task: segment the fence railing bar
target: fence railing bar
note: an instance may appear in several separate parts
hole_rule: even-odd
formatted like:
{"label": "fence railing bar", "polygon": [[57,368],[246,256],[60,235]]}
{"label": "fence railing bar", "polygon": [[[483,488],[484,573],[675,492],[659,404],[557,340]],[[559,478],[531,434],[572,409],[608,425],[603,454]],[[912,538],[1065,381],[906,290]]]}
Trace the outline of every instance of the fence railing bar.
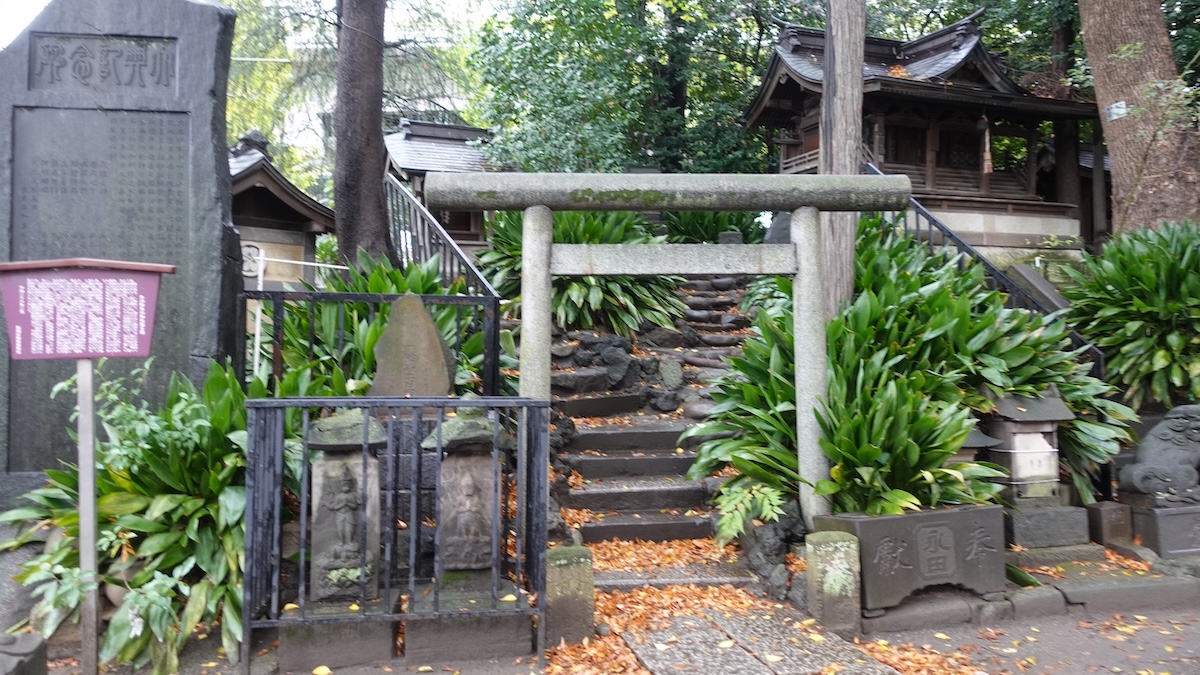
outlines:
{"label": "fence railing bar", "polygon": [[[437,409],[436,444],[436,453],[434,467],[434,548],[433,605],[434,611],[440,611],[440,596],[444,566],[441,534],[443,521],[442,504],[443,495],[442,490],[442,466],[445,455],[442,432],[445,419],[445,407],[440,405]],[[416,451],[421,451],[423,443],[417,439]]]}
{"label": "fence railing bar", "polygon": [[[300,484],[300,502],[301,506],[299,517],[299,561],[298,582],[299,586],[297,602],[302,614],[306,611],[306,594],[307,572],[306,563],[309,543],[311,539],[308,527],[309,509],[309,453],[308,446],[310,427],[310,408],[304,408],[300,410],[302,414],[301,447],[302,454]],[[282,411],[286,418],[286,409]]]}
{"label": "fence railing bar", "polygon": [[398,460],[398,450],[395,443],[395,414],[389,410],[386,428],[387,432],[386,455],[386,482],[387,486],[384,509],[385,514],[382,524],[381,538],[384,546],[384,560],[378,573],[384,585],[384,608],[392,608],[392,577],[394,546],[397,529],[396,498],[396,472]]}

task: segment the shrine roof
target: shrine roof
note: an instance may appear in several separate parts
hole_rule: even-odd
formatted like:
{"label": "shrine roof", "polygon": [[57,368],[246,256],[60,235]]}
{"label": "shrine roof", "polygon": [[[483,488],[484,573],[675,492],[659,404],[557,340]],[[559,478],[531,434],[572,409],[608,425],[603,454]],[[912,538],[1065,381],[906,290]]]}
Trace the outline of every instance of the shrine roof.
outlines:
{"label": "shrine roof", "polygon": [[[989,51],[983,41],[979,24],[981,10],[937,31],[908,42],[867,36],[864,45],[864,93],[885,92],[903,97],[958,102],[982,102],[991,107],[1006,108],[1053,117],[1087,118],[1095,116],[1095,105],[1037,97],[1009,77],[1007,67],[1001,58]],[[773,103],[772,98],[780,87],[792,80],[804,92],[819,95],[822,90],[826,39],[824,30],[788,24],[782,30],[756,98],[746,113],[752,125]]]}
{"label": "shrine roof", "polygon": [[406,119],[401,121],[400,131],[384,136],[391,165],[402,174],[423,174],[429,172],[472,172],[493,170],[478,143],[485,141],[491,136],[486,130],[471,127],[430,123]]}

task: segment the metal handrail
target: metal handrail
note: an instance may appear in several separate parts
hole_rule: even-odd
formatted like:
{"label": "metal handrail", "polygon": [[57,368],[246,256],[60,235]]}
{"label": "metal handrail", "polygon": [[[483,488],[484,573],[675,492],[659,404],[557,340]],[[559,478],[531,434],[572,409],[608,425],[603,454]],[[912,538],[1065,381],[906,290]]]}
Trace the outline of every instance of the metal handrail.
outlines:
{"label": "metal handrail", "polygon": [[439,268],[443,278],[448,281],[461,278],[466,282],[468,293],[472,295],[489,296],[497,299],[501,297],[476,268],[468,256],[420,201],[394,176],[389,174],[385,180],[390,230],[397,253],[403,263],[424,263],[435,255],[439,255]]}
{"label": "metal handrail", "polygon": [[[1015,306],[1049,315],[1055,311],[1046,307],[1016,283],[930,212],[914,198],[910,197],[909,210],[902,216],[904,232],[914,238],[928,242],[930,247],[951,245],[960,253],[984,267],[986,277],[990,279],[993,285],[1007,294],[1010,306]],[[1074,329],[1069,327],[1069,336],[1074,347],[1086,353],[1095,365],[1093,376],[1103,379],[1106,366],[1103,352]],[[872,163],[868,162],[863,164],[863,174],[884,175],[882,171]]]}

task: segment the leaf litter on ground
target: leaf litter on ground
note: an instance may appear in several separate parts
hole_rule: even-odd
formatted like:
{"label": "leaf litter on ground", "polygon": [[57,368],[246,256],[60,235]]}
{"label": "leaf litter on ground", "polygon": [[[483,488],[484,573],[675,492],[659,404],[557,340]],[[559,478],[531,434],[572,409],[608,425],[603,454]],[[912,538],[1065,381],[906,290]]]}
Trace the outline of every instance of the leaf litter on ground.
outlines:
{"label": "leaf litter on ground", "polygon": [[737,546],[733,542],[721,547],[711,539],[694,539],[657,542],[614,540],[586,544],[593,552],[593,569],[598,572],[607,571],[635,571],[659,568],[672,568],[735,561],[737,557]]}

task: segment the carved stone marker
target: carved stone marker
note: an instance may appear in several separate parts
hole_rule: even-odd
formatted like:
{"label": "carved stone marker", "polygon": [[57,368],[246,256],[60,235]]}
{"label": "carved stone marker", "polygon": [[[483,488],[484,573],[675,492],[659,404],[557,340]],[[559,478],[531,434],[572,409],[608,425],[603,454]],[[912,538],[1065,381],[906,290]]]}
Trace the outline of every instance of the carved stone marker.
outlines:
{"label": "carved stone marker", "polygon": [[376,346],[375,353],[378,369],[369,393],[373,396],[445,396],[451,393],[456,364],[453,355],[443,341],[430,314],[425,308],[419,296],[409,293],[393,303],[387,325]]}
{"label": "carved stone marker", "polygon": [[[436,450],[440,444],[443,455],[440,472],[441,555],[443,568],[450,570],[484,569],[491,567],[494,544],[497,557],[504,554],[503,533],[493,531],[499,505],[498,479],[499,466],[492,456],[493,448],[499,451],[510,450],[516,446],[513,437],[488,418],[483,408],[459,407],[456,416],[443,423],[440,434],[435,431],[420,444],[423,450]],[[469,393],[465,398],[478,398]]]}
{"label": "carved stone marker", "polygon": [[[153,339],[157,378],[147,393],[154,399],[162,394],[169,371],[176,370],[202,380],[210,358],[232,353],[236,340],[239,247],[229,216],[229,175],[226,163],[224,104],[234,12],[208,0],[53,0],[22,35],[0,53],[0,261],[85,257],[166,263],[177,266],[177,274],[162,281],[159,308],[160,327]],[[70,402],[48,400],[52,385],[71,374],[71,363],[50,361],[15,362],[0,358],[0,438],[0,488],[13,490],[24,472],[38,472],[71,457],[73,449],[66,432]]]}
{"label": "carved stone marker", "polygon": [[1006,579],[1004,554],[1005,546],[1003,511],[1001,506],[965,506],[948,509],[932,509],[898,515],[868,515],[857,513],[815,517],[814,523],[818,531],[840,531],[854,534],[860,541],[862,580],[862,607],[867,610],[883,609],[897,605],[912,592],[926,587],[944,584],[959,585],[982,595],[1004,591]]}
{"label": "carved stone marker", "polygon": [[1134,462],[1121,471],[1119,484],[1122,501],[1132,506],[1134,534],[1140,536],[1143,544],[1165,557],[1200,554],[1200,454],[1200,404],[1173,408],[1145,436],[1137,449]]}
{"label": "carved stone marker", "polygon": [[380,498],[378,460],[369,455],[364,458],[364,423],[367,450],[386,445],[386,432],[379,420],[364,416],[362,409],[353,409],[317,421],[310,432],[309,449],[325,453],[312,464],[312,556],[310,598],[315,601],[339,598],[359,598],[361,578],[365,579],[365,601],[376,597],[378,588],[380,533]]}

